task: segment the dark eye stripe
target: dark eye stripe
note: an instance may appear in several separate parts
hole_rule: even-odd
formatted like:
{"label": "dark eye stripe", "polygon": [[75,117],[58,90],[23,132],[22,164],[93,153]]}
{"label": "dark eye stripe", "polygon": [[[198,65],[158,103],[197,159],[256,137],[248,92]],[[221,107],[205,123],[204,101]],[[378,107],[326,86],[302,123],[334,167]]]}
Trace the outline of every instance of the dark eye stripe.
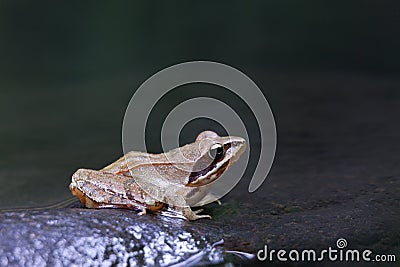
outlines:
{"label": "dark eye stripe", "polygon": [[[198,185],[205,185],[215,180],[224,172],[227,167],[229,163],[229,161],[228,159],[216,172],[212,177],[208,177],[213,179],[206,179],[200,184]],[[188,185],[189,186],[201,176],[200,172],[192,172],[189,178]]]}
{"label": "dark eye stripe", "polygon": [[[189,184],[195,181],[200,177],[207,174],[207,173],[215,168],[217,163],[224,157],[217,159],[217,156],[208,167],[200,171],[191,172],[190,176],[189,177]],[[231,145],[230,143],[223,145],[223,155],[230,147],[231,149]],[[221,167],[222,169],[218,171],[219,175],[224,171],[227,165],[226,163],[222,166]],[[229,162],[228,160],[227,163]]]}

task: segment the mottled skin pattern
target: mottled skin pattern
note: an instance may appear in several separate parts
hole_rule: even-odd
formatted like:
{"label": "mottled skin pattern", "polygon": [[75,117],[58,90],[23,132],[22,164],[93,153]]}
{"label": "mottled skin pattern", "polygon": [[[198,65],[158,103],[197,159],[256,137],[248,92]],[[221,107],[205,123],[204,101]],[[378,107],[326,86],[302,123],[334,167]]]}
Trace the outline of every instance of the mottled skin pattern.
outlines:
{"label": "mottled skin pattern", "polygon": [[207,198],[207,185],[216,180],[234,162],[238,159],[245,149],[245,139],[238,137],[221,137],[210,131],[206,131],[199,134],[195,142],[172,150],[166,153],[154,154],[132,151],[99,171],[86,169],[79,169],[73,174],[70,189],[73,195],[77,196],[84,205],[89,208],[124,208],[140,210],[143,215],[147,210],[156,211],[168,207],[181,214],[185,219],[192,220],[203,218],[212,218],[208,215],[198,215],[202,210],[193,211],[190,207]]}

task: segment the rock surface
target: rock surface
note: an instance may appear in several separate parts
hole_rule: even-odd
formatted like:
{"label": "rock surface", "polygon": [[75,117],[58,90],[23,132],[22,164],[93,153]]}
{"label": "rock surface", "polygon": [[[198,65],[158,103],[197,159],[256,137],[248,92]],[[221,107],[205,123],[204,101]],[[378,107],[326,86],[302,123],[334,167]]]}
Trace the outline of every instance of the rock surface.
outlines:
{"label": "rock surface", "polygon": [[86,266],[187,266],[191,264],[218,263],[223,262],[223,250],[221,246],[216,246],[221,240],[221,232],[215,228],[198,226],[194,227],[182,220],[177,220],[154,215],[140,216],[129,211],[115,210],[93,210],[73,208],[69,209],[60,209],[33,211],[25,211],[0,213],[0,266],[69,266],[73,265]]}

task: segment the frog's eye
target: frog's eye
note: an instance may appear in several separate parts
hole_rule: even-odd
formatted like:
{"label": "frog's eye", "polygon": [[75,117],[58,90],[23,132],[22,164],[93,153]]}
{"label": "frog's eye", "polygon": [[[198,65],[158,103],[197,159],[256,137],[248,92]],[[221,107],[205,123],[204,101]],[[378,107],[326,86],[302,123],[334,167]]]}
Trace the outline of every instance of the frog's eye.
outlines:
{"label": "frog's eye", "polygon": [[212,145],[209,151],[209,156],[215,160],[220,160],[224,155],[224,148],[222,144],[217,143],[213,145]]}

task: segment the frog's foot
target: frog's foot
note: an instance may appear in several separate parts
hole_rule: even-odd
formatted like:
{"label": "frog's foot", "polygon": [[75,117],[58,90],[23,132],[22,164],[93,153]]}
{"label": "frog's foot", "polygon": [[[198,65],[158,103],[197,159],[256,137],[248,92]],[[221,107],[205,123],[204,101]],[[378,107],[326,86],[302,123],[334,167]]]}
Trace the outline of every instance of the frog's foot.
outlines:
{"label": "frog's foot", "polygon": [[213,218],[209,215],[198,215],[198,213],[200,213],[204,210],[202,209],[201,209],[194,211],[189,208],[191,207],[184,207],[182,211],[183,216],[188,220],[195,220],[205,218],[209,218],[209,219]]}
{"label": "frog's foot", "polygon": [[147,214],[146,213],[146,209],[144,206],[142,209],[141,207],[141,211],[137,214],[140,216]]}

